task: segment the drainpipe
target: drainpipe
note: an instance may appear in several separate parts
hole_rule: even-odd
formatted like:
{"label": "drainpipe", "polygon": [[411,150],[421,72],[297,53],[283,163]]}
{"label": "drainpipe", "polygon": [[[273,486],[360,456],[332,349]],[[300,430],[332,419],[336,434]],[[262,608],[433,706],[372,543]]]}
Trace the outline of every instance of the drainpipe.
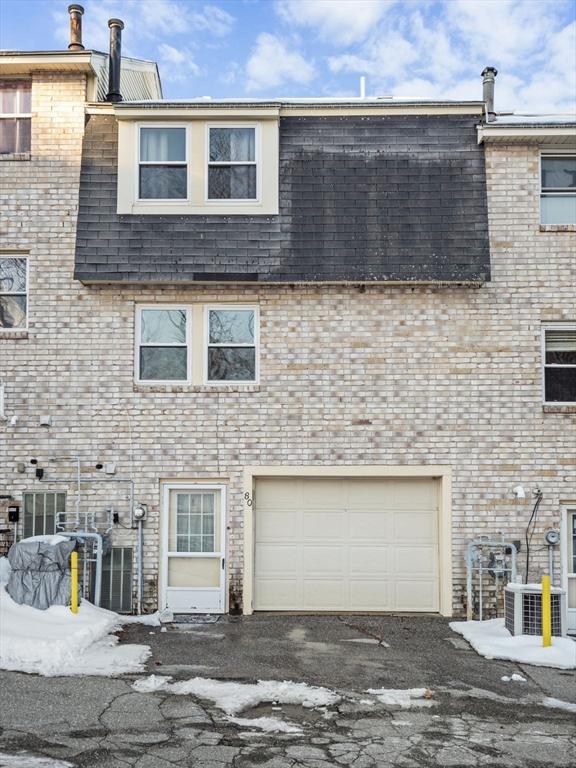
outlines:
{"label": "drainpipe", "polygon": [[121,35],[124,24],[121,20],[113,18],[108,21],[108,25],[110,29],[109,77],[109,90],[106,97],[107,101],[114,103],[122,101],[122,96],[120,90],[121,60]]}
{"label": "drainpipe", "polygon": [[82,17],[84,13],[84,8],[78,4],[72,4],[68,6],[68,11],[70,18],[70,42],[68,46],[69,51],[79,51],[84,50],[84,46],[82,42]]}
{"label": "drainpipe", "polygon": [[498,72],[495,67],[488,66],[483,70],[481,74],[483,78],[483,100],[485,104],[486,118],[487,122],[493,122],[496,118],[494,103],[495,77],[497,76]]}

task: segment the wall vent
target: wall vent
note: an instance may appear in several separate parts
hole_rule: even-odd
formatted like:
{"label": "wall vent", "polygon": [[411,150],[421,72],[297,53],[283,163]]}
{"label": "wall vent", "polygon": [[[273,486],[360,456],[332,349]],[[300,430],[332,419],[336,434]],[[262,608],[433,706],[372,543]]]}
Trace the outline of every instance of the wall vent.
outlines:
{"label": "wall vent", "polygon": [[112,547],[103,559],[102,566],[101,607],[119,613],[131,613],[133,605],[133,550],[129,547]]}

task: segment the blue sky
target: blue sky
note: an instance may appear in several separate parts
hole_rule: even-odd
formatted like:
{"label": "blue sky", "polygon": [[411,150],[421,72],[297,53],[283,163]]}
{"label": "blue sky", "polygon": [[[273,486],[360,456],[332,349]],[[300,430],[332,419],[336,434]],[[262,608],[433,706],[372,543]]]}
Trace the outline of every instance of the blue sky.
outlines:
{"label": "blue sky", "polygon": [[[158,61],[166,98],[188,98],[198,96],[338,96],[358,94],[360,75],[366,75],[368,95],[475,99],[481,97],[481,69],[488,64],[498,67],[496,95],[497,108],[533,112],[563,112],[576,110],[576,0],[206,0],[84,0],[84,40],[86,47],[107,50],[107,19],[115,16],[125,20],[124,54]],[[1,0],[0,5],[0,48],[31,50],[64,48],[68,39],[67,0]]]}

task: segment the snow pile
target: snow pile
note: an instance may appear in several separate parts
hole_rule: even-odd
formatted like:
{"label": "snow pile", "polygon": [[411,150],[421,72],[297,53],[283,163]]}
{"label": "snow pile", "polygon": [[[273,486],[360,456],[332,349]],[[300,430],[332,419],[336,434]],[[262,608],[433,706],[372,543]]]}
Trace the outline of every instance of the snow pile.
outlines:
{"label": "snow pile", "polygon": [[125,615],[121,616],[121,623],[124,624],[134,623],[156,627],[161,626],[161,621],[160,614],[158,611],[152,614],[130,615]]}
{"label": "snow pile", "polygon": [[576,714],[576,703],[568,702],[554,698],[547,697],[542,701],[543,705],[549,708],[554,708],[561,709],[566,711],[571,712]]}
{"label": "snow pile", "polygon": [[426,688],[400,689],[390,689],[382,688],[380,689],[367,689],[365,692],[376,696],[379,702],[391,706],[396,706],[405,709],[413,707],[428,707],[437,704],[432,699],[433,694],[431,690]]}
{"label": "snow pile", "polygon": [[519,674],[515,673],[514,673],[510,676],[503,676],[502,675],[501,680],[505,682],[526,682],[526,678]]}
{"label": "snow pile", "polygon": [[455,632],[463,636],[479,654],[489,659],[501,659],[538,666],[552,667],[563,669],[576,669],[576,643],[569,638],[553,637],[551,647],[543,647],[541,637],[525,635],[512,636],[504,626],[504,619],[494,619],[482,622],[476,621],[452,622],[448,625]]}
{"label": "snow pile", "polygon": [[118,645],[118,639],[110,633],[118,629],[123,623],[123,618],[112,612],[97,607],[83,600],[75,616],[67,606],[55,605],[41,611],[26,605],[19,605],[13,601],[6,591],[4,586],[0,586],[0,668],[49,676],[76,675],[95,675],[112,676],[120,674],[141,672],[145,661],[150,656],[150,649],[143,645]]}
{"label": "snow pile", "polygon": [[0,585],[7,584],[10,576],[11,571],[11,567],[9,562],[6,557],[0,557]]}
{"label": "snow pile", "polygon": [[330,706],[340,701],[341,696],[328,689],[290,681],[259,681],[255,683],[238,683],[197,677],[189,680],[172,683],[172,677],[152,675],[135,682],[132,687],[139,692],[152,692],[157,691],[168,692],[179,695],[191,695],[211,701],[227,715],[227,720],[241,726],[256,727],[267,732],[276,732],[293,733],[300,732],[300,728],[273,717],[262,717],[250,719],[236,717],[241,712],[262,703],[288,704],[299,705],[309,708]]}
{"label": "snow pile", "polygon": [[73,768],[71,763],[46,757],[38,757],[23,753],[12,755],[0,752],[0,766],[8,768]]}

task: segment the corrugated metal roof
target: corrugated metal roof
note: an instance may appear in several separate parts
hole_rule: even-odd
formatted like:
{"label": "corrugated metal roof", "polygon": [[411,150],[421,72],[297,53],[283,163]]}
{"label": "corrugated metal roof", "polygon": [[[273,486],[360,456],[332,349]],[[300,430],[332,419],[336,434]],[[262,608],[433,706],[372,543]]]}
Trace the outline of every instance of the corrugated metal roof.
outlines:
{"label": "corrugated metal roof", "polygon": [[[122,57],[120,90],[124,100],[153,100],[162,98],[162,90],[157,66],[155,62]],[[94,53],[93,62],[97,77],[97,101],[106,101],[108,90],[108,70],[109,58],[108,54]]]}

